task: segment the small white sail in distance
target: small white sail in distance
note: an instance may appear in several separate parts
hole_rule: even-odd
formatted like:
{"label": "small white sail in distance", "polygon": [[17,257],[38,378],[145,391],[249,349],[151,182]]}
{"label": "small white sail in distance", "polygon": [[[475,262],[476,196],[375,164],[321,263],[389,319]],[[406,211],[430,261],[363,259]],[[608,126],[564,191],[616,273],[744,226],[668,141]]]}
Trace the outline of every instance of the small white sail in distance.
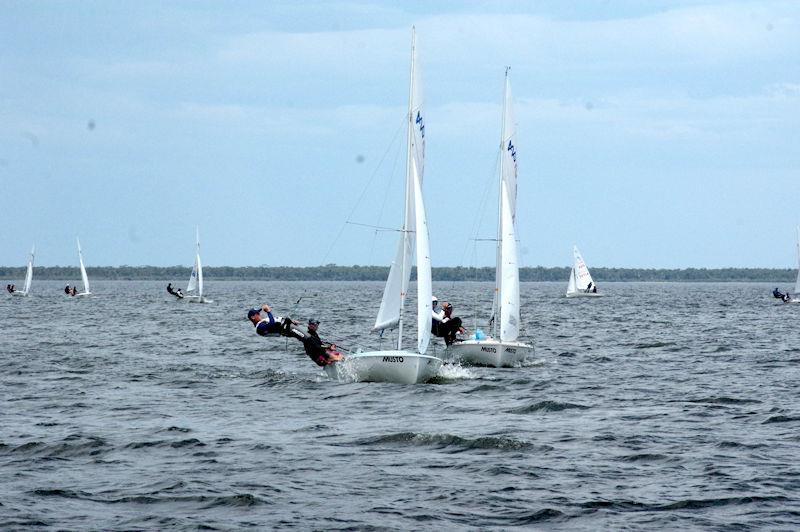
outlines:
{"label": "small white sail in distance", "polygon": [[35,253],[35,244],[31,250],[27,266],[26,275],[24,283],[23,291],[27,296],[30,292],[32,282],[33,272],[33,268]]}
{"label": "small white sail in distance", "polygon": [[82,293],[85,294],[90,294],[90,288],[88,276],[86,271],[82,254],[82,250],[79,239],[80,238],[76,237],[77,244],[79,257],[80,270],[84,289]]}
{"label": "small white sail in distance", "polygon": [[585,291],[591,282],[594,286],[594,282],[591,276],[583,258],[576,245],[573,246],[574,262],[572,277],[570,280],[571,285],[574,281],[574,291]]}
{"label": "small white sail in distance", "polygon": [[800,297],[800,225],[797,228],[797,244],[798,266],[798,272],[794,290],[794,294],[795,298]]}
{"label": "small white sail in distance", "polygon": [[199,227],[196,230],[196,257],[187,287],[187,292],[192,292],[196,290],[198,291],[198,295],[201,299],[203,295],[203,279],[202,264],[200,256]]}

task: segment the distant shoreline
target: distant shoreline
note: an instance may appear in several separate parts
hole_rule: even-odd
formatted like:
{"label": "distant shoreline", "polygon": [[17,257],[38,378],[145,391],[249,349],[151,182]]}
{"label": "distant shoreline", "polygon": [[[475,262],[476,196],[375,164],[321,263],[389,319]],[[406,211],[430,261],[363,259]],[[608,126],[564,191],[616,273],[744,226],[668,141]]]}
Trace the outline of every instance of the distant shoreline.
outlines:
{"label": "distant shoreline", "polygon": [[[618,268],[595,267],[590,271],[598,283],[620,281],[685,282],[768,282],[784,283],[795,281],[797,269],[743,268],[708,268],[663,269]],[[308,281],[385,281],[388,271],[388,266],[347,266],[327,265],[312,267],[204,267],[204,277],[208,280]],[[163,267],[141,266],[121,266],[117,267],[87,267],[89,277],[93,280],[150,280],[179,281],[189,277],[192,268],[181,266]],[[471,268],[455,267],[434,267],[433,272],[433,281],[494,281],[494,267]],[[524,282],[539,281],[567,281],[570,267],[520,267],[520,280]],[[35,267],[34,278],[38,280],[73,280],[81,278],[77,266],[54,266],[50,267]],[[25,267],[0,267],[0,278],[11,281],[24,279]]]}

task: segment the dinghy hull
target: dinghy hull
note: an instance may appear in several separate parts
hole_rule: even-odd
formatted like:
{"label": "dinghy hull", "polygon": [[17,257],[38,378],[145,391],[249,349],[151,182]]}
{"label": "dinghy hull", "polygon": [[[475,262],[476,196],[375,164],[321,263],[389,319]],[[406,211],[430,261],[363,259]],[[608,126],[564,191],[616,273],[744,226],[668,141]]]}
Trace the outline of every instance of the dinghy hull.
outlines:
{"label": "dinghy hull", "polygon": [[427,382],[437,375],[442,363],[442,359],[432,356],[396,350],[388,351],[364,352],[345,356],[341,361],[325,366],[325,372],[332,379],[347,382],[383,382],[405,384],[414,384]]}
{"label": "dinghy hull", "polygon": [[588,298],[597,297],[603,297],[603,293],[583,292],[576,292],[574,293],[567,293],[566,296],[568,298],[579,298],[584,297]]}
{"label": "dinghy hull", "polygon": [[452,357],[453,361],[468,365],[496,367],[514,367],[523,362],[525,358],[534,354],[534,347],[520,342],[501,342],[494,339],[484,339],[480,340],[467,340],[453,344],[447,348],[446,353],[448,357]]}
{"label": "dinghy hull", "polygon": [[12,297],[13,296],[20,297],[24,297],[28,295],[28,293],[26,292],[20,291],[11,292]]}

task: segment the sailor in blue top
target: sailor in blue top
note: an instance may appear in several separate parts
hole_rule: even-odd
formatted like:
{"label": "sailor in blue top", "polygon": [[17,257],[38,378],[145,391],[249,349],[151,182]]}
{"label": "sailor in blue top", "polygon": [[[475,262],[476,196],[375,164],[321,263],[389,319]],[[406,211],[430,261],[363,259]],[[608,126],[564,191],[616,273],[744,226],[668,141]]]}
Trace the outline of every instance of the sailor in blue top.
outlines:
{"label": "sailor in blue top", "polygon": [[[266,337],[277,336],[290,336],[302,341],[305,335],[291,326],[297,324],[289,318],[274,317],[268,304],[263,304],[260,309],[249,309],[247,317],[255,327],[258,335]],[[268,314],[266,319],[262,318],[261,312]]]}

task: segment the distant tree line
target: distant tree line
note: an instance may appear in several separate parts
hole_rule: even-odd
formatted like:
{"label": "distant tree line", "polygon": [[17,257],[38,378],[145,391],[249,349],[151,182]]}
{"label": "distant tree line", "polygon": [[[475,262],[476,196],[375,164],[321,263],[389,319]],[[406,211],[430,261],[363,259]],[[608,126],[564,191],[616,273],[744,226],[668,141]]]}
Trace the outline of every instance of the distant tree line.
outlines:
{"label": "distant tree line", "polygon": [[[745,268],[710,268],[664,269],[610,268],[592,268],[593,277],[600,283],[612,281],[741,282],[751,281],[794,282],[796,269]],[[388,266],[341,266],[329,264],[322,266],[307,267],[273,266],[247,267],[204,267],[204,277],[211,280],[312,281],[384,281],[388,273]],[[184,266],[158,267],[150,266],[120,266],[116,267],[90,267],[86,269],[91,280],[160,280],[178,282],[188,279],[191,269]],[[434,267],[433,279],[437,281],[494,281],[495,271],[493,267]],[[555,281],[568,282],[570,267],[539,267],[520,268],[520,281]],[[56,280],[78,280],[80,275],[77,267],[35,267],[35,279]],[[20,282],[25,274],[25,267],[0,267],[0,278]],[[416,272],[412,268],[412,280]]]}

